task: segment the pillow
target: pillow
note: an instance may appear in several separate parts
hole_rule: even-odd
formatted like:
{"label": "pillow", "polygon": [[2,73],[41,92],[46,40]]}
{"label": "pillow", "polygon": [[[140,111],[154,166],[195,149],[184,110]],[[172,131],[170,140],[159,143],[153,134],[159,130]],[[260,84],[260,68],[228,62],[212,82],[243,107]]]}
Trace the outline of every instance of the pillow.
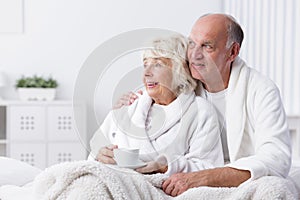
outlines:
{"label": "pillow", "polygon": [[9,184],[10,185],[14,185],[21,186],[25,184],[34,180],[35,176],[39,174],[42,170],[38,168],[32,166],[24,162],[18,161],[18,160],[6,157],[0,157],[0,186]]}

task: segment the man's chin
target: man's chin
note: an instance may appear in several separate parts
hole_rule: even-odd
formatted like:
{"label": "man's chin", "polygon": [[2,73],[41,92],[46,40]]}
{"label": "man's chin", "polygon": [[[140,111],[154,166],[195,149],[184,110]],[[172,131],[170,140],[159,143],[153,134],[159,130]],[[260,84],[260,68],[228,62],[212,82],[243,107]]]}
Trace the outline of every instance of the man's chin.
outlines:
{"label": "man's chin", "polygon": [[198,80],[202,80],[203,78],[200,73],[193,70],[192,69],[191,74],[193,78]]}

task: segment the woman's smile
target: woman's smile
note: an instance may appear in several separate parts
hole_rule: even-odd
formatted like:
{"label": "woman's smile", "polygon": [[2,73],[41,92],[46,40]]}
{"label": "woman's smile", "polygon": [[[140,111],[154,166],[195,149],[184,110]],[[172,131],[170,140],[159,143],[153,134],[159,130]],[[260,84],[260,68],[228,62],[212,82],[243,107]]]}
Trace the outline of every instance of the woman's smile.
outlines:
{"label": "woman's smile", "polygon": [[158,82],[154,82],[148,81],[150,82],[146,81],[146,87],[149,89],[155,88],[159,83]]}

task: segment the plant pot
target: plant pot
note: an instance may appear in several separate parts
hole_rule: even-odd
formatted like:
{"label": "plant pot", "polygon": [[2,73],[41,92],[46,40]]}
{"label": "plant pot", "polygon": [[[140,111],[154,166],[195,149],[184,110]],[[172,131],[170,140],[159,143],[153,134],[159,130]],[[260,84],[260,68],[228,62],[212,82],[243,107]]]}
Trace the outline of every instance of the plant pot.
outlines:
{"label": "plant pot", "polygon": [[20,100],[29,101],[49,101],[54,100],[55,96],[56,90],[55,88],[18,88],[18,91]]}

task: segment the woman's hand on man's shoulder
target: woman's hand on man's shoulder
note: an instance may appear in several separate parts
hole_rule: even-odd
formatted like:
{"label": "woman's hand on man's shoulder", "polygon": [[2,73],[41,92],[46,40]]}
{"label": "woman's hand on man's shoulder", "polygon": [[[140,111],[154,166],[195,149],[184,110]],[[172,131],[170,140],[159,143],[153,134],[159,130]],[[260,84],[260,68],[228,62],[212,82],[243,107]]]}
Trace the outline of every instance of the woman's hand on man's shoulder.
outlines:
{"label": "woman's hand on man's shoulder", "polygon": [[[118,109],[124,106],[128,106],[132,104],[138,97],[139,96],[135,93],[133,92],[129,92],[125,94],[121,96],[121,97],[113,107],[113,109]],[[139,90],[137,93],[142,95],[143,93],[143,91]]]}

